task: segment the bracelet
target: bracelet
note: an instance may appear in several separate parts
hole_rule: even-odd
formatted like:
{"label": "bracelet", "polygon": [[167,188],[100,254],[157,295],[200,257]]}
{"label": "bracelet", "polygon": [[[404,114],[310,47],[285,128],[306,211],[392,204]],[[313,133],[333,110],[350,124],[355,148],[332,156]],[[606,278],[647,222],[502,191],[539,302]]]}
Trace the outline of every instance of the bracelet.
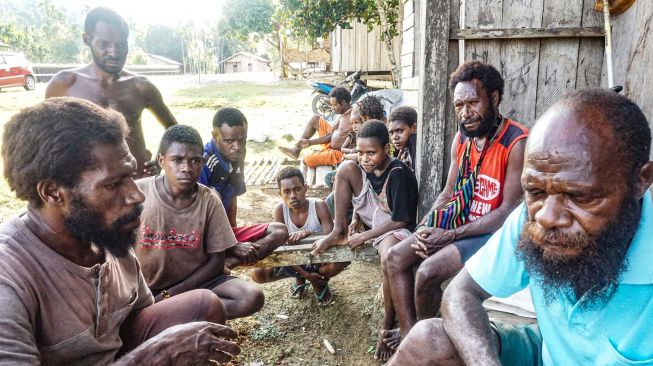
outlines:
{"label": "bracelet", "polygon": [[166,290],[162,290],[160,294],[161,294],[161,295],[164,300],[170,298],[172,295]]}

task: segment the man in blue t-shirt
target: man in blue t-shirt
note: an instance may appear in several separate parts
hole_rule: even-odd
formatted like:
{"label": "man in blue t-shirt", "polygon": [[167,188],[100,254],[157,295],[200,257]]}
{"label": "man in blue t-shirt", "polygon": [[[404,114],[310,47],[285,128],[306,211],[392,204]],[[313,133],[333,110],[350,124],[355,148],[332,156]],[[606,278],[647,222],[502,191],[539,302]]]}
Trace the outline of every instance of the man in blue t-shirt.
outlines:
{"label": "man in blue t-shirt", "polygon": [[[443,318],[419,322],[403,342],[389,365],[417,365],[446,364],[519,365],[651,365],[653,361],[653,269],[650,262],[653,257],[653,202],[648,189],[653,182],[653,162],[649,161],[651,145],[651,130],[641,110],[627,98],[607,90],[589,89],[571,93],[555,104],[538,120],[528,139],[521,182],[525,193],[525,202],[511,214],[501,229],[467,263],[445,292],[442,308]],[[509,325],[489,320],[481,303],[490,296],[506,297],[529,286],[538,318],[537,325]]]}
{"label": "man in blue t-shirt", "polygon": [[213,119],[212,139],[204,145],[204,158],[205,162],[198,181],[203,184],[214,189],[219,193],[238,244],[225,252],[225,267],[231,269],[242,264],[251,264],[265,257],[285,242],[288,237],[288,233],[284,224],[274,222],[237,227],[237,197],[247,192],[244,177],[244,162],[245,158],[248,122],[242,112],[235,108],[223,108],[218,110]]}

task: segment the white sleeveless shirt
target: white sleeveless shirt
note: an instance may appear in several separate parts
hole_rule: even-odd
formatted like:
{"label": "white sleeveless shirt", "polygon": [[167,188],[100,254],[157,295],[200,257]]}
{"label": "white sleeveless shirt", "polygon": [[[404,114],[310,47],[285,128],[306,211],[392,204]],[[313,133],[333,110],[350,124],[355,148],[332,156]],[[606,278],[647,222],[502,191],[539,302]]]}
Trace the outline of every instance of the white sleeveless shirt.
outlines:
{"label": "white sleeveless shirt", "polygon": [[322,235],[323,233],[321,225],[316,211],[315,198],[306,198],[309,202],[308,217],[304,225],[299,229],[292,221],[289,207],[284,203],[282,203],[284,221],[287,227],[289,234],[300,231],[308,231],[313,233],[317,235]]}

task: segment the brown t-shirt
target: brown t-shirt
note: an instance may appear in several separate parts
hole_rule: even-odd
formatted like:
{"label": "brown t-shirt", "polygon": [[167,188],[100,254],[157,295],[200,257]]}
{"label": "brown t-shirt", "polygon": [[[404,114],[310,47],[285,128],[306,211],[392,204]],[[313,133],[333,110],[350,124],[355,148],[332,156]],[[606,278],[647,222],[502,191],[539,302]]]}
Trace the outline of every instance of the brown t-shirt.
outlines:
{"label": "brown t-shirt", "polygon": [[198,183],[198,191],[195,203],[184,209],[175,209],[163,201],[156,189],[154,176],[136,181],[138,185],[145,195],[144,209],[141,216],[141,223],[135,252],[141,264],[143,273],[148,284],[152,290],[158,291],[169,288],[185,279],[197,269],[209,260],[209,253],[223,252],[237,243],[219,195],[213,190]]}
{"label": "brown t-shirt", "polygon": [[89,268],[80,266],[64,258],[49,247],[33,234],[19,216],[0,224],[0,365],[107,365],[112,363],[122,344],[119,334],[120,327],[129,314],[152,304],[153,298],[140,270],[139,264],[132,252],[123,258],[117,258],[106,252],[105,262]]}

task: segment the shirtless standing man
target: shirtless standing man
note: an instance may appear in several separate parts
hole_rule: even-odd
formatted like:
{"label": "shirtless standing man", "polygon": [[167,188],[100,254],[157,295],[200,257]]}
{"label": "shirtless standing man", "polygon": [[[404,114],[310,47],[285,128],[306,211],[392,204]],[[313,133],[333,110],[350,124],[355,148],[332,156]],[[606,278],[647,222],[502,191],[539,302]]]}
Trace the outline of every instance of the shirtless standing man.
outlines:
{"label": "shirtless standing man", "polygon": [[93,62],[80,68],[61,71],[54,76],[47,87],[45,97],[71,96],[91,101],[103,107],[110,108],[119,112],[124,116],[130,129],[127,142],[131,153],[137,161],[137,178],[158,173],[156,162],[150,161],[152,154],[146,149],[141,122],[141,115],[144,109],[150,110],[161,124],[166,128],[176,124],[176,120],[164,103],[159,90],[145,77],[123,70],[128,50],[128,40],[129,30],[125,20],[113,10],[101,6],[90,10],[86,17],[83,37],[84,43],[90,47]]}

